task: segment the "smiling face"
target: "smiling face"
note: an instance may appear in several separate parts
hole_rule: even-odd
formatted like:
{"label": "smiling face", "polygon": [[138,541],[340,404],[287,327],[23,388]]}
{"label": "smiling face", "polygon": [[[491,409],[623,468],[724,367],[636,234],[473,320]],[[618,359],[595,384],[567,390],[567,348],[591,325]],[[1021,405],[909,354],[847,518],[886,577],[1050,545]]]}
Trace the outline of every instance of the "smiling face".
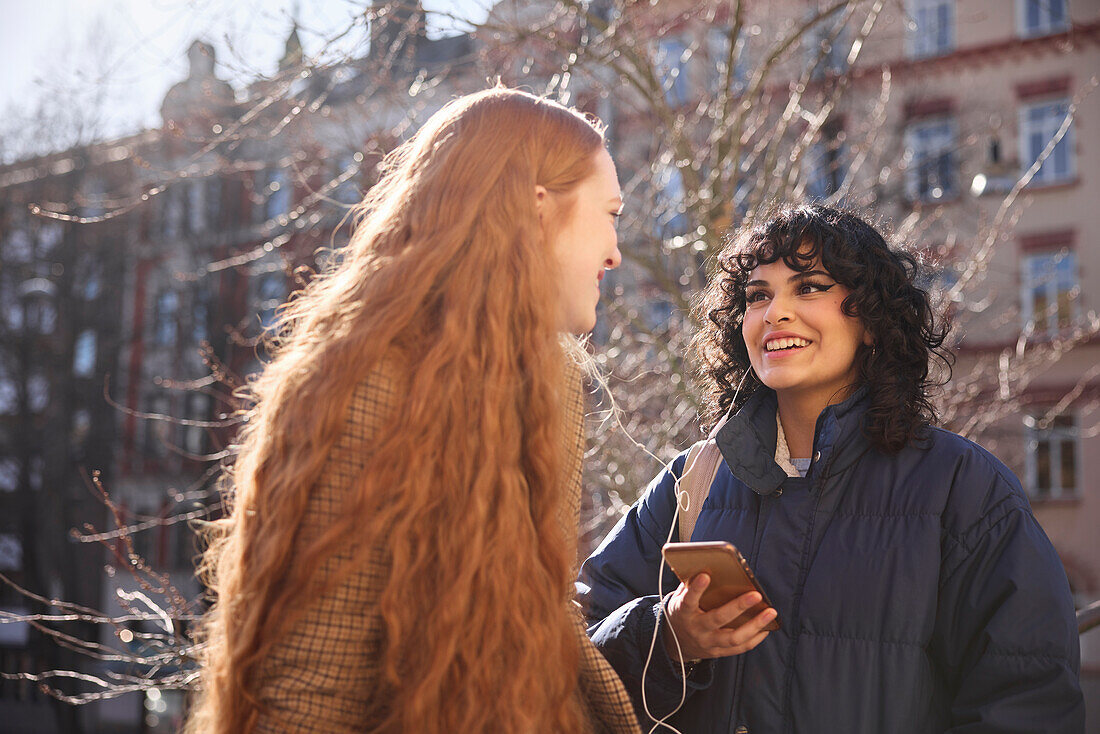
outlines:
{"label": "smiling face", "polygon": [[842,304],[850,290],[834,280],[818,261],[805,272],[795,271],[781,259],[774,263],[759,265],[751,271],[746,288],[746,307],[742,332],[751,364],[762,383],[776,391],[782,397],[810,401],[822,407],[843,400],[855,384],[857,377],[856,354],[860,344],[870,344],[870,337],[858,317],[845,315]]}
{"label": "smiling face", "polygon": [[550,247],[557,264],[559,286],[560,330],[576,334],[588,333],[595,325],[600,283],[606,270],[613,269],[621,263],[615,221],[622,209],[622,199],[615,166],[608,152],[601,148],[596,154],[593,173],[563,196],[569,197],[569,205],[565,206],[541,186],[536,187],[536,197],[544,226],[548,232]]}

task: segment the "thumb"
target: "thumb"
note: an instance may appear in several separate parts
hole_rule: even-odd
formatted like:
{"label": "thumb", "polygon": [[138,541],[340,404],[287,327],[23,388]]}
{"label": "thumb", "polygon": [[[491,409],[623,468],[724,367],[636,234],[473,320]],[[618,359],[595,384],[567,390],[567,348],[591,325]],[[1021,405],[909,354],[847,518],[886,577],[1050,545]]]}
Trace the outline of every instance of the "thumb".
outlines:
{"label": "thumb", "polygon": [[691,579],[687,586],[687,591],[684,596],[684,606],[691,611],[698,611],[699,605],[699,601],[703,593],[710,583],[710,576],[705,573],[700,573]]}

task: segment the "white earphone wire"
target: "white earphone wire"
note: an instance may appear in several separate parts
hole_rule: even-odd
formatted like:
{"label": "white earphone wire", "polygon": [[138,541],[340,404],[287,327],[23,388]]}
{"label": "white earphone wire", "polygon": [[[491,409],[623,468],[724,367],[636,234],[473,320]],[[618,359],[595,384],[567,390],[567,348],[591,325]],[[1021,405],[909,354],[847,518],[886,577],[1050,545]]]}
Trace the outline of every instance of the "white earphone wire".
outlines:
{"label": "white earphone wire", "polygon": [[[670,724],[666,720],[678,712],[686,700],[686,683],[687,671],[681,646],[675,631],[670,623],[666,629],[671,635],[676,648],[681,674],[681,696],[679,702],[670,712],[659,719],[650,711],[646,694],[646,679],[653,656],[661,622],[660,618],[655,622],[641,681],[641,694],[644,710],[649,719],[655,722],[647,734],[653,734],[661,727],[677,734],[684,734]],[[690,466],[686,463],[679,477],[675,477],[674,489],[678,510],[690,511],[690,499],[686,490],[682,490],[680,486],[683,477],[687,475],[698,459],[699,453],[695,453]],[[658,576],[658,593],[663,617],[667,617],[668,595],[663,595],[663,576],[666,563],[661,559]],[[732,414],[739,393],[752,368],[745,371],[736,389],[729,409]],[[674,514],[665,543],[669,543],[677,524],[677,515]],[[689,542],[690,538],[680,538],[681,542]],[[671,461],[667,466],[671,471]]]}

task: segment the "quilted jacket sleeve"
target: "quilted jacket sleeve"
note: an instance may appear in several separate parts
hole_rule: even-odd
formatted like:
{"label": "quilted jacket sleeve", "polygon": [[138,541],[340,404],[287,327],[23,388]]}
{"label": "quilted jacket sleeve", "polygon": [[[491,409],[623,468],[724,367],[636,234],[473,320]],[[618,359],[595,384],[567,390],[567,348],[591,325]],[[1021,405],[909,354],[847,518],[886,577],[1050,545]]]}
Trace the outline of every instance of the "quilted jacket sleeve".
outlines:
{"label": "quilted jacket sleeve", "polygon": [[[371,706],[376,703],[377,660],[381,638],[381,623],[375,608],[382,582],[387,572],[383,556],[378,551],[320,597],[301,599],[306,609],[265,661],[261,671],[260,696],[262,711],[255,732],[339,732],[362,731],[369,719]],[[364,466],[372,439],[389,419],[392,383],[384,380],[370,380],[357,388],[349,406],[344,434],[333,449],[311,497],[295,547],[297,556],[334,522],[342,510],[344,499]],[[338,554],[324,563],[320,570],[323,582],[349,559],[347,554]]]}
{"label": "quilted jacket sleeve", "polygon": [[953,695],[950,732],[973,734],[1018,732],[1078,734],[1084,733],[1084,707],[1079,682],[1079,641],[1069,587],[1059,557],[1034,517],[1015,478],[1006,469],[991,478],[971,475],[962,477],[984,499],[976,520],[955,532],[946,527],[939,606],[932,650],[943,666]]}
{"label": "quilted jacket sleeve", "polygon": [[[678,705],[685,690],[678,663],[674,663],[665,651],[661,629],[654,644],[652,635],[660,620],[658,575],[662,562],[661,550],[675,517],[674,483],[685,461],[682,455],[668,468],[654,479],[642,498],[633,506],[583,565],[577,587],[578,596],[588,624],[588,632],[593,642],[620,676],[632,699],[640,719],[646,720],[642,697],[642,679],[645,672],[645,701],[651,714],[658,718],[668,714]],[[711,662],[705,661],[696,667],[686,683],[686,694],[710,685],[712,674]],[[670,593],[679,585],[675,575],[665,569],[661,594]],[[653,651],[648,671],[644,671],[652,644]]]}

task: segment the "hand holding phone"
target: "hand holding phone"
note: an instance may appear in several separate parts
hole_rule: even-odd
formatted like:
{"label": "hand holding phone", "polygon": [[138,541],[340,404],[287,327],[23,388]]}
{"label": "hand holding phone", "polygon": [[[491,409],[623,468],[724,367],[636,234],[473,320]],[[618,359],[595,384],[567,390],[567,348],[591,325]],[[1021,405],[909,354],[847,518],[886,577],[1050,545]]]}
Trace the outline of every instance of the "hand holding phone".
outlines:
{"label": "hand holding phone", "polygon": [[[730,543],[669,543],[664,548],[664,557],[682,582],[668,601],[666,619],[680,644],[680,656],[684,659],[713,658],[745,653],[760,644],[769,632],[779,628],[777,615],[744,560]],[[665,639],[666,649],[673,658],[677,657],[676,644],[667,633]]]}

